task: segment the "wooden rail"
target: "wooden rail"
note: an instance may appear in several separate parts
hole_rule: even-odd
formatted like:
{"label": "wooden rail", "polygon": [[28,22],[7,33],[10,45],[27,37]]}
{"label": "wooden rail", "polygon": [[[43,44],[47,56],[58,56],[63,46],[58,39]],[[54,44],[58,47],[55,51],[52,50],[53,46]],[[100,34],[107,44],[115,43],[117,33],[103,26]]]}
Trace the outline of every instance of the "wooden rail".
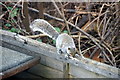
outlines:
{"label": "wooden rail", "polygon": [[2,41],[2,46],[3,46],[16,51],[28,54],[29,55],[36,56],[40,56],[41,58],[40,64],[36,66],[29,70],[29,72],[42,76],[48,78],[62,78],[63,76],[63,64],[65,63],[69,63],[70,65],[69,75],[72,77],[77,78],[120,78],[119,71],[119,69],[102,63],[88,59],[87,58],[83,59],[79,57],[78,59],[74,58],[67,60],[66,61],[63,57],[62,60],[56,52],[56,48],[50,45],[40,42],[34,40],[23,36],[18,35],[15,33],[8,32],[6,31],[0,30],[0,35],[2,38],[1,37],[0,41]]}
{"label": "wooden rail", "polygon": [[23,23],[27,32],[30,32],[31,31],[29,25],[29,18],[28,14],[29,16],[28,11],[28,2],[27,1],[23,3],[23,17],[22,15],[23,19]]}

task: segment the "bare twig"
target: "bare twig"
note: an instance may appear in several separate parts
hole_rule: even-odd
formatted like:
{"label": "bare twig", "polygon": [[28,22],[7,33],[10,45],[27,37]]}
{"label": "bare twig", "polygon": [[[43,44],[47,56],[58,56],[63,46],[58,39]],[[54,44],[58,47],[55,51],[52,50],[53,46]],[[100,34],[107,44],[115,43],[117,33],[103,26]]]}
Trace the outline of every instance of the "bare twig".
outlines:
{"label": "bare twig", "polygon": [[48,35],[42,34],[38,34],[40,35],[35,35],[27,36],[25,37],[33,38],[44,37]]}
{"label": "bare twig", "polygon": [[77,16],[75,23],[75,25],[77,25],[78,19],[78,18]]}
{"label": "bare twig", "polygon": [[21,6],[22,10],[21,13],[23,18],[25,18],[24,13],[23,9],[24,10],[23,8],[25,7],[23,7],[24,3],[24,0],[22,0],[22,5]]}
{"label": "bare twig", "polygon": [[99,14],[95,12],[93,12],[87,11],[89,12],[84,11],[80,11],[72,9],[64,9],[65,12],[71,12],[79,14],[90,14],[94,16],[97,16]]}
{"label": "bare twig", "polygon": [[95,21],[101,16],[103,16],[105,14],[109,12],[107,11],[103,13],[98,17],[97,17],[88,24],[84,29],[85,30],[87,28]]}
{"label": "bare twig", "polygon": [[94,55],[99,48],[97,46],[91,54],[90,55],[91,60],[92,59]]}
{"label": "bare twig", "polygon": [[80,45],[80,41],[81,33],[79,32],[78,44],[79,48],[79,54],[80,54],[82,58],[84,58],[83,54],[81,52]]}
{"label": "bare twig", "polygon": [[[106,54],[103,48],[96,42],[95,38],[82,30],[77,26],[76,26],[73,24],[69,22],[68,21],[69,24],[77,29],[82,33],[88,37],[90,39],[97,45],[95,46],[98,46],[106,57],[110,62],[113,66],[114,65],[112,61],[111,63],[111,61],[107,55]],[[104,46],[106,48],[107,48],[108,51],[109,49],[104,45]],[[100,42],[100,41],[99,40],[99,42]],[[111,51],[110,50],[110,52],[111,52]],[[112,56],[112,53],[111,54]]]}
{"label": "bare twig", "polygon": [[101,37],[99,30],[100,32],[99,28],[100,30],[100,26],[98,26],[99,25],[99,21],[101,13],[104,7],[104,4],[103,4],[100,10],[97,21],[97,29],[98,35]]}
{"label": "bare twig", "polygon": [[[71,35],[71,37],[75,38],[79,38],[79,37],[79,35]],[[84,35],[81,35],[80,37],[83,38],[87,38],[88,40],[88,37]],[[79,33],[79,32],[78,31],[78,33]]]}
{"label": "bare twig", "polygon": [[10,13],[10,11],[6,5],[1,2],[0,3],[0,4],[4,6],[7,10],[4,14],[0,15],[0,19],[2,19],[2,17],[8,13],[9,11]]}
{"label": "bare twig", "polygon": [[[91,10],[90,6],[90,2],[88,2],[87,4],[86,2],[86,6],[87,12],[88,12],[92,11]],[[91,22],[91,17],[90,13],[88,13],[89,22],[90,20]]]}
{"label": "bare twig", "polygon": [[[70,34],[70,30],[68,24],[64,15],[64,9],[62,7],[62,12],[60,11],[54,0],[52,0],[52,2],[60,15],[64,20],[65,23],[69,34]],[[62,4],[61,3],[61,5],[62,5]]]}
{"label": "bare twig", "polygon": [[103,39],[105,34],[107,30],[106,31],[108,23],[106,23],[110,21],[108,20],[107,22],[107,13],[106,15],[105,13],[104,20],[103,24],[102,29],[103,27],[101,35],[101,39]]}
{"label": "bare twig", "polygon": [[81,54],[83,54],[87,52],[89,50],[97,46],[95,45],[93,46],[92,46],[82,51],[81,50]]}
{"label": "bare twig", "polygon": [[119,55],[120,57],[120,53],[118,53],[115,57],[115,60]]}

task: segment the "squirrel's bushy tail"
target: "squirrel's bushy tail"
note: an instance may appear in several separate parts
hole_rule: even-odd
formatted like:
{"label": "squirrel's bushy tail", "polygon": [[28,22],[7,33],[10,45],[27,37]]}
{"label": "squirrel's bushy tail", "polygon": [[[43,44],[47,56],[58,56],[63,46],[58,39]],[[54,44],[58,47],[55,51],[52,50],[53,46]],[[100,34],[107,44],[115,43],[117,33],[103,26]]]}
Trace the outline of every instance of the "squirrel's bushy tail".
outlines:
{"label": "squirrel's bushy tail", "polygon": [[56,38],[57,38],[59,34],[52,25],[45,20],[41,19],[35,19],[30,25],[30,27],[33,32],[38,31],[39,31],[53,39],[56,40]]}

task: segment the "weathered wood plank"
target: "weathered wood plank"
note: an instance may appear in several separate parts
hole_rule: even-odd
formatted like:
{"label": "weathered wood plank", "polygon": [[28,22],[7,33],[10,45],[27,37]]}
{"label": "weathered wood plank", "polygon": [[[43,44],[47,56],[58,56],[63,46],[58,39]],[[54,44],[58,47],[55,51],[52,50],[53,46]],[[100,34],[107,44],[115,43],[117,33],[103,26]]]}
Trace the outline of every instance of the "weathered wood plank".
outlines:
{"label": "weathered wood plank", "polygon": [[38,64],[38,59],[32,59],[34,60],[30,60],[24,63],[14,67],[10,69],[3,72],[2,73],[2,79],[7,78],[14,75],[27,69],[34,66],[34,65]]}
{"label": "weathered wood plank", "polygon": [[62,78],[63,76],[63,72],[57,70],[43,65],[41,64],[39,64],[37,65],[32,68],[28,70],[28,72],[38,75],[42,76],[46,78]]}
{"label": "weathered wood plank", "polygon": [[0,46],[1,49],[2,47],[2,50],[0,54],[2,54],[1,58],[2,60],[0,62],[1,66],[0,64],[0,72],[2,72],[14,67],[15,66],[16,66],[29,60],[33,59],[35,57],[27,55],[13,50],[6,48]]}
{"label": "weathered wood plank", "polygon": [[[2,60],[0,64],[1,64],[0,67],[0,74],[1,72],[0,76],[2,76],[2,79],[12,76],[22,71],[32,67],[33,66],[39,63],[39,59],[37,58],[33,58],[35,57],[29,56],[27,55],[13,50],[2,47],[2,51],[1,52],[3,53],[0,53],[1,54],[3,55],[1,56],[2,58]],[[0,47],[1,49],[1,45]]]}
{"label": "weathered wood plank", "polygon": [[70,65],[70,74],[78,78],[107,78],[105,76],[101,75],[98,74],[84,69],[84,68],[79,67],[72,65]]}
{"label": "weathered wood plank", "polygon": [[[17,34],[13,33],[0,30],[0,34],[3,36],[2,41],[3,41],[12,45],[14,45],[20,47],[20,48],[28,51],[30,55],[37,56],[43,55],[48,57],[52,59],[52,58],[57,61],[70,63],[70,64],[80,68],[82,68],[91,72],[99,74],[99,75],[111,78],[116,78],[120,77],[120,75],[118,75],[118,71],[119,69],[105,64],[95,61],[85,58],[86,59],[77,59],[75,58],[67,60],[61,59],[60,59],[58,54],[56,54],[56,48],[52,46],[36,41],[22,36],[14,36]],[[24,44],[25,39],[27,42],[27,44]],[[57,66],[60,63],[57,63],[55,62]],[[89,73],[83,72],[84,73],[88,74]],[[84,77],[86,77],[85,75]]]}
{"label": "weathered wood plank", "polygon": [[3,41],[2,46],[5,47],[6,47],[19,52],[28,54],[29,55],[33,55],[37,57],[40,57],[41,58],[40,63],[41,64],[45,65],[58,70],[63,71],[63,62],[60,61],[55,59],[56,58],[53,58],[46,56],[42,54],[38,54],[34,52],[29,51],[23,48],[13,45],[10,44]]}
{"label": "weathered wood plank", "polygon": [[[41,59],[40,63],[42,64],[50,67],[56,69],[60,71],[63,71],[63,62],[60,61],[53,58],[48,57],[43,55],[41,55]],[[44,59],[46,61],[41,61]]]}

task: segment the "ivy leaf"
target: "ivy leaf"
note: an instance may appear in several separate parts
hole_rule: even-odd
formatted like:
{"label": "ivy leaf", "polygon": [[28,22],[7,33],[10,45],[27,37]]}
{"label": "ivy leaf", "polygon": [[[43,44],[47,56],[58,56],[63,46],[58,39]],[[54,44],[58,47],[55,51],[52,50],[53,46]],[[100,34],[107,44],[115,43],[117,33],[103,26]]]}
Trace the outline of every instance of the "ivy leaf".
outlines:
{"label": "ivy leaf", "polygon": [[16,28],[11,28],[10,32],[20,33],[22,31]]}
{"label": "ivy leaf", "polygon": [[18,11],[17,13],[18,9],[19,8],[14,8],[16,9],[12,9],[14,10],[8,14],[12,17],[12,18],[16,16],[17,16]]}
{"label": "ivy leaf", "polygon": [[6,23],[5,26],[9,27],[13,26],[9,23]]}
{"label": "ivy leaf", "polygon": [[38,38],[37,40],[36,38],[37,41],[42,42],[42,40]]}
{"label": "ivy leaf", "polygon": [[17,23],[17,21],[15,20],[11,20],[12,23]]}
{"label": "ivy leaf", "polygon": [[11,32],[16,32],[18,31],[14,28],[11,28]]}
{"label": "ivy leaf", "polygon": [[6,7],[10,10],[13,8],[11,7]]}
{"label": "ivy leaf", "polygon": [[59,27],[55,27],[55,30],[60,33],[61,31]]}
{"label": "ivy leaf", "polygon": [[68,35],[68,31],[66,30],[64,30],[63,33],[67,33]]}
{"label": "ivy leaf", "polygon": [[53,40],[53,44],[56,44],[56,40]]}

